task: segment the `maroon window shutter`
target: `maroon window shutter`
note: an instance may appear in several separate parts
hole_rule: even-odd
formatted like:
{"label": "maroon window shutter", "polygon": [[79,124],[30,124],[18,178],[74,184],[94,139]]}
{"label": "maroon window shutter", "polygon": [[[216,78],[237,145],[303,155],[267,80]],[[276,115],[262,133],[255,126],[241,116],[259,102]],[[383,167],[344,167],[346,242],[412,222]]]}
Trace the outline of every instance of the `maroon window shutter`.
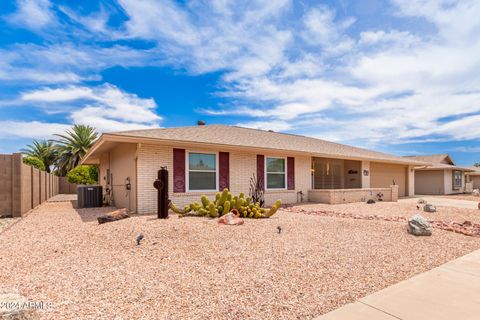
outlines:
{"label": "maroon window shutter", "polygon": [[173,177],[174,181],[173,182],[174,186],[173,191],[177,193],[186,191],[186,176],[185,172],[186,168],[185,169],[186,162],[185,153],[185,149],[179,149],[173,148]]}
{"label": "maroon window shutter", "polygon": [[262,190],[265,190],[265,183],[264,179],[265,175],[265,162],[264,155],[257,155],[257,182]]}
{"label": "maroon window shutter", "polygon": [[295,158],[293,157],[288,157],[287,160],[287,189],[290,190],[295,190]]}
{"label": "maroon window shutter", "polygon": [[226,188],[230,189],[229,184],[229,152],[219,152],[219,190],[222,190]]}

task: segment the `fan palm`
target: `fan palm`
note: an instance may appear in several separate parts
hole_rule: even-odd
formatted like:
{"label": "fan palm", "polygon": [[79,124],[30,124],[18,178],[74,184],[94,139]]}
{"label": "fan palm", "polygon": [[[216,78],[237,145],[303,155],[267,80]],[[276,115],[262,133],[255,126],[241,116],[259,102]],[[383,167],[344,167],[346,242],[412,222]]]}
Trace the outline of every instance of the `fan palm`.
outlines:
{"label": "fan palm", "polygon": [[40,140],[34,140],[31,145],[29,145],[25,148],[21,149],[21,152],[25,155],[31,157],[35,157],[39,159],[44,163],[46,171],[50,173],[51,167],[55,163],[57,156],[57,152],[55,147],[52,141]]}
{"label": "fan palm", "polygon": [[78,165],[82,157],[86,154],[97,138],[98,134],[93,127],[82,125],[74,125],[71,130],[67,130],[64,134],[56,134],[60,139],[54,141],[56,144],[55,148],[58,154],[56,165],[61,175],[64,175]]}

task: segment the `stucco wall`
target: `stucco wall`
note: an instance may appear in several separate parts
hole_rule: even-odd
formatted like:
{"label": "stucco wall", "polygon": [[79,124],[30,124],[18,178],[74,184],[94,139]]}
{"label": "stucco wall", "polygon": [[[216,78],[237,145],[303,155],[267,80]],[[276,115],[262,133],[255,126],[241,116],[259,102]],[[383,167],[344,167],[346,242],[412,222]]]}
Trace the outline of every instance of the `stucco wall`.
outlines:
{"label": "stucco wall", "polygon": [[479,189],[480,187],[480,176],[470,176],[470,181],[473,182],[473,188],[475,189]]}
{"label": "stucco wall", "polygon": [[[103,154],[100,160],[99,173],[99,182],[102,186],[105,194],[107,187],[107,169],[110,169],[111,179],[109,188],[111,188],[113,196],[111,199],[111,204],[119,208],[126,208],[132,211],[136,211],[136,190],[137,186],[136,175],[136,156],[137,144],[131,143],[123,143],[118,145],[110,151]],[[125,184],[127,177],[130,178],[131,189],[127,191]]]}
{"label": "stucco wall", "polygon": [[445,185],[444,181],[445,177],[444,174],[444,170],[429,170],[423,171],[417,170],[415,173],[415,194],[422,195],[440,195],[445,193]]}
{"label": "stucco wall", "polygon": [[331,204],[337,204],[359,202],[364,202],[371,199],[378,201],[378,194],[383,194],[383,201],[390,202],[394,202],[398,201],[398,186],[393,186],[389,188],[374,188],[352,189],[336,189],[310,190],[308,194],[310,201],[315,202]]}
{"label": "stucco wall", "polygon": [[297,191],[303,191],[304,195],[304,200],[307,200],[307,192],[311,187],[311,158],[307,156],[299,156],[278,152],[247,152],[235,150],[208,148],[189,147],[188,145],[149,145],[141,144],[138,149],[137,154],[138,191],[138,212],[143,213],[152,213],[157,211],[157,190],[153,187],[153,183],[157,176],[157,172],[161,166],[166,166],[169,171],[169,195],[173,202],[178,206],[183,206],[193,201],[199,201],[201,195],[205,194],[211,198],[215,196],[214,192],[207,193],[201,192],[177,193],[173,193],[173,148],[184,148],[188,151],[205,152],[216,152],[225,151],[230,153],[230,189],[233,193],[237,194],[241,192],[248,194],[249,188],[249,180],[256,171],[256,154],[263,154],[266,156],[280,156],[284,157],[291,156],[295,156],[295,190],[266,191],[265,196],[267,205],[271,205],[276,199],[280,198],[285,203],[295,203],[297,200]]}
{"label": "stucco wall", "polygon": [[403,165],[386,164],[384,163],[370,162],[370,188],[388,188],[393,182],[394,179],[399,187],[398,192],[399,197],[403,197],[406,195],[407,171],[408,167]]}

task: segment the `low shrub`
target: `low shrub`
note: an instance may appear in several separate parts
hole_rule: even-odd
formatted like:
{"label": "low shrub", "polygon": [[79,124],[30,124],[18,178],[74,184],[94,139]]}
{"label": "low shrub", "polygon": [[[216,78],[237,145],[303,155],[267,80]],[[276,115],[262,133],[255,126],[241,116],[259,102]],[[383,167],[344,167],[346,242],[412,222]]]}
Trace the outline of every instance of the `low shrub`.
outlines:
{"label": "low shrub", "polygon": [[40,170],[45,171],[46,169],[45,165],[42,160],[37,157],[31,156],[27,156],[22,159],[24,164],[31,166]]}
{"label": "low shrub", "polygon": [[98,169],[96,166],[88,165],[81,165],[76,167],[67,173],[67,178],[70,183],[79,184],[86,184],[90,185],[92,184],[96,184],[98,180]]}

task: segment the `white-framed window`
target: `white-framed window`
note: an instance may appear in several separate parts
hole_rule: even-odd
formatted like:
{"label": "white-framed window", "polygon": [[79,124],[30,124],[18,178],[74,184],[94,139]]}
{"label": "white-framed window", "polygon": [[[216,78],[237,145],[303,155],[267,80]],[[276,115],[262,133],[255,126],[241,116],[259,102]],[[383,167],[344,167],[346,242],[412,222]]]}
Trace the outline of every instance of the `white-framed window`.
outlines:
{"label": "white-framed window", "polygon": [[218,153],[211,153],[193,152],[188,152],[188,155],[186,160],[187,176],[187,191],[218,191]]}
{"label": "white-framed window", "polygon": [[462,171],[454,171],[453,174],[453,187],[454,189],[458,189],[462,188],[463,183],[462,182]]}
{"label": "white-framed window", "polygon": [[286,160],[286,158],[278,157],[265,157],[265,179],[266,189],[286,189],[287,183]]}

